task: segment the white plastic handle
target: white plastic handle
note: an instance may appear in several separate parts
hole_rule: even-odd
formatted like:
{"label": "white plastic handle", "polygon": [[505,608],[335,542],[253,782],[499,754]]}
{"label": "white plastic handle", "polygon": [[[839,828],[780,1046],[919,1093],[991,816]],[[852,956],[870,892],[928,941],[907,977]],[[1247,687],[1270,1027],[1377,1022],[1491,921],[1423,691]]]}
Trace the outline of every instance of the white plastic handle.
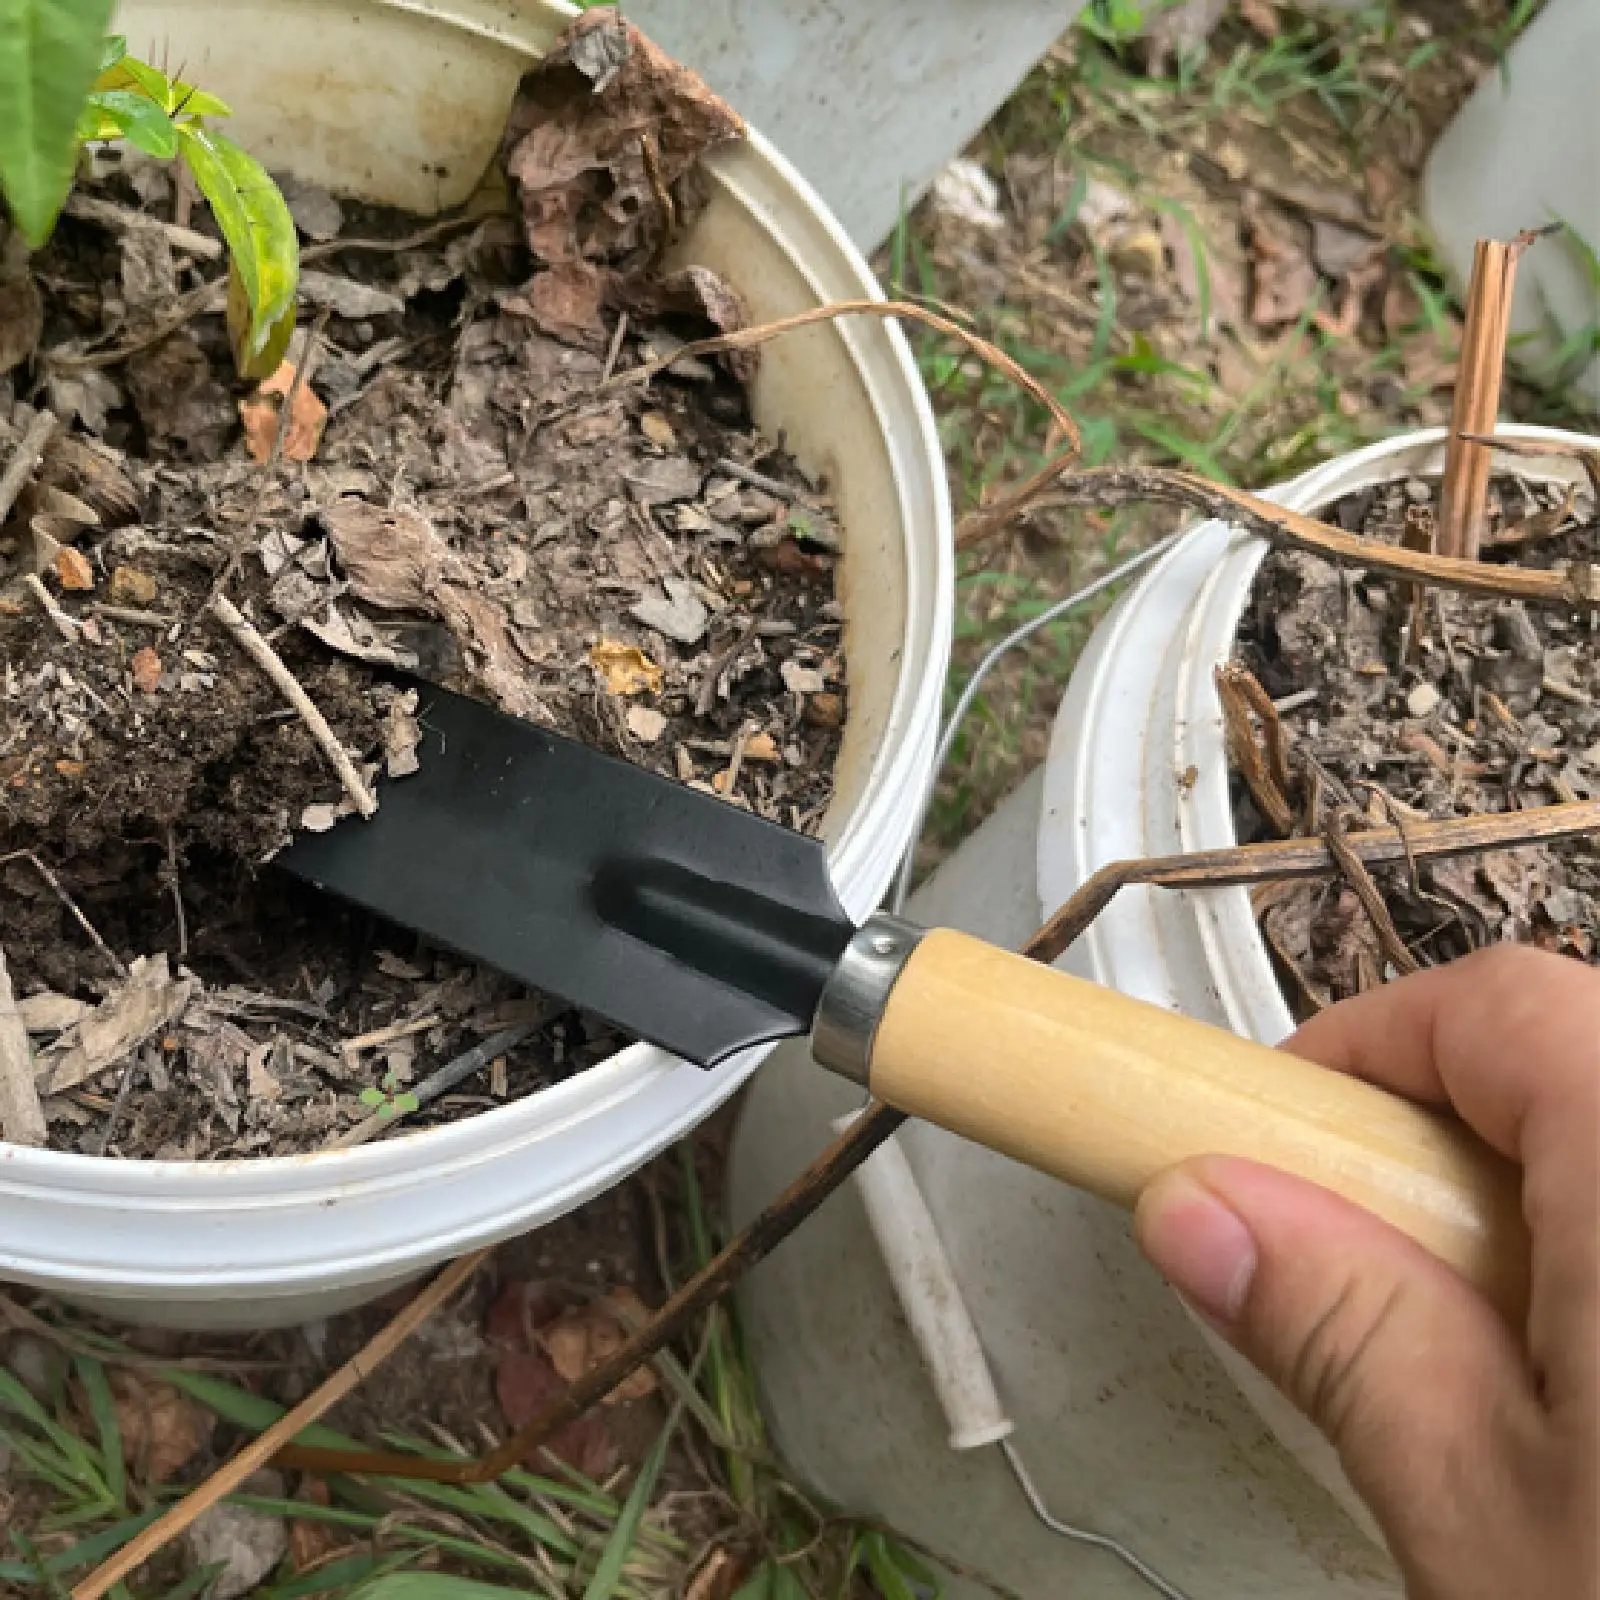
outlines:
{"label": "white plastic handle", "polygon": [[[929,1208],[897,1137],[887,1140],[854,1174],[875,1240],[947,1421],[951,1448],[961,1452],[992,1444],[1010,1436],[1014,1426],[1000,1402],[990,1368]],[[842,1133],[857,1119],[858,1113],[834,1121],[835,1132]]]}

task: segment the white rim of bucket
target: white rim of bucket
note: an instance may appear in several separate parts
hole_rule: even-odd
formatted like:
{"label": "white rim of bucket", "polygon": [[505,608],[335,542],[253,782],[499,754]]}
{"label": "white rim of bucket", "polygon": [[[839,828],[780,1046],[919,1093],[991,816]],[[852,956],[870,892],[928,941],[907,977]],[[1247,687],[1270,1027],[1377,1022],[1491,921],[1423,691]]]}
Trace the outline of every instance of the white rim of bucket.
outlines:
{"label": "white rim of bucket", "polygon": [[[746,1051],[708,1072],[637,1043],[571,1079],[466,1120],[351,1150],[222,1162],[120,1161],[0,1143],[0,1216],[11,1210],[138,1214],[160,1223],[161,1242],[186,1225],[213,1241],[232,1215],[282,1212],[282,1250],[234,1263],[221,1240],[195,1248],[190,1265],[130,1258],[127,1230],[118,1229],[119,1249],[71,1254],[36,1237],[0,1239],[0,1277],[81,1292],[132,1298],[153,1289],[201,1299],[207,1290],[270,1288],[274,1296],[411,1271],[558,1216],[614,1185],[714,1112],[758,1066],[771,1047]],[[886,428],[907,542],[903,554],[906,617],[890,711],[861,796],[828,851],[837,891],[850,914],[862,918],[877,906],[907,845],[935,745],[953,618],[953,527],[936,420],[908,344],[898,325],[878,320],[864,328],[842,319],[833,325]],[[885,298],[864,258],[801,175],[753,128],[741,147],[707,162],[713,177],[762,223],[823,302]],[[521,1202],[466,1211],[440,1229],[410,1209],[432,1185],[518,1158],[535,1165],[548,1141],[612,1114],[634,1123],[600,1161]],[[389,1215],[381,1236],[339,1241],[331,1254],[316,1250],[315,1217],[358,1199],[369,1231],[374,1212]],[[414,8],[533,57],[528,40],[434,4]],[[748,186],[739,169],[752,160],[778,182]],[[795,203],[779,218],[769,202],[776,189],[787,188]],[[628,1119],[653,1090],[660,1099],[659,1115]]]}
{"label": "white rim of bucket", "polygon": [[[1213,667],[1230,656],[1257,570],[1270,548],[1266,542],[1235,530],[1235,538],[1194,605],[1187,663],[1190,672],[1179,698],[1187,713],[1175,729],[1174,756],[1178,771],[1192,763],[1199,773],[1188,803],[1180,812],[1180,850],[1191,851],[1236,845],[1220,711],[1211,677]],[[1267,1043],[1278,1043],[1296,1026],[1254,918],[1247,889],[1237,888],[1187,894],[1204,949],[1207,973],[1233,1030]],[[1317,515],[1343,494],[1412,476],[1433,475],[1442,470],[1447,429],[1438,427],[1404,434],[1319,465],[1273,493],[1272,499],[1289,509]],[[1496,468],[1537,480],[1579,480],[1577,463],[1506,455],[1496,459]],[[1500,424],[1495,431],[1500,438],[1600,448],[1600,437],[1544,426]]]}

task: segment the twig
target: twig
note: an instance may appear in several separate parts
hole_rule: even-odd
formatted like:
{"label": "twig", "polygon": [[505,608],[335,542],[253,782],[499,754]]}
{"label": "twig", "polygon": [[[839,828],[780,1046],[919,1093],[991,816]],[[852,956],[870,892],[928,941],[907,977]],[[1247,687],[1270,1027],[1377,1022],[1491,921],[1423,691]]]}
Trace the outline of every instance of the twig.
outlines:
{"label": "twig", "polygon": [[721,457],[714,462],[714,470],[739,481],[787,504],[793,504],[799,497],[797,491],[791,486],[730,457]]}
{"label": "twig", "polygon": [[768,1207],[608,1357],[587,1372],[497,1448],[478,1460],[435,1460],[388,1452],[351,1452],[294,1445],[278,1452],[279,1465],[319,1472],[346,1471],[460,1484],[488,1483],[521,1462],[540,1443],[584,1413],[665,1346],[815,1211],[862,1162],[906,1121],[904,1114],[877,1104],[862,1117]]}
{"label": "twig", "polygon": [[120,1074],[118,1087],[96,1150],[96,1155],[102,1158],[106,1156],[125,1108],[142,1061],[141,1053],[137,1050],[131,1053]]}
{"label": "twig", "polygon": [[1055,432],[1067,445],[1001,499],[965,518],[957,534],[958,548],[979,542],[1008,524],[1016,514],[1034,502],[1081,452],[1081,437],[1072,416],[1057,397],[1000,348],[952,320],[908,301],[851,300],[815,307],[789,317],[683,345],[667,355],[616,376],[600,388],[646,383],[681,359],[754,348],[784,333],[847,316],[862,315],[888,320],[906,319],[919,322],[956,341],[1002,374],[1037,401],[1049,415]]}
{"label": "twig", "polygon": [[70,643],[76,642],[80,637],[81,625],[65,611],[36,574],[30,572],[23,575],[22,582],[34,596],[61,637]]}
{"label": "twig", "polygon": [[696,715],[702,717],[708,716],[716,702],[718,686],[723,675],[734,664],[738,657],[756,636],[759,626],[759,618],[752,618],[728,647],[714,659],[701,682],[696,701]]}
{"label": "twig", "polygon": [[382,1047],[437,1026],[442,1019],[439,1013],[431,1011],[343,1041],[340,1046],[341,1053],[349,1060],[366,1050]]}
{"label": "twig", "polygon": [[[1033,941],[1040,960],[1053,962],[1078,938],[1124,886],[1143,884],[1179,889],[1238,886],[1278,879],[1321,877],[1338,869],[1324,840],[1295,838],[1223,849],[1112,863],[1094,873],[1059,909]],[[1498,814],[1415,822],[1404,829],[1372,829],[1349,835],[1351,852],[1368,867],[1401,863],[1409,858],[1440,858],[1542,843],[1600,833],[1600,801],[1587,801]]]}
{"label": "twig", "polygon": [[[533,1030],[534,1023],[523,1023],[499,1031],[421,1080],[408,1091],[420,1107],[440,1097],[517,1045]],[[406,1113],[392,1111],[387,1114],[375,1113],[328,1141],[324,1149],[343,1149],[360,1145],[401,1122]]]}
{"label": "twig", "polygon": [[[1214,682],[1221,707],[1228,752],[1262,814],[1278,835],[1286,836],[1294,831],[1294,813],[1290,798],[1292,787],[1283,728],[1272,702],[1248,668],[1238,661],[1228,661],[1215,668]],[[1264,759],[1251,721],[1252,712],[1261,719],[1266,755]]]}
{"label": "twig", "polygon": [[1544,541],[1566,530],[1566,525],[1574,519],[1578,489],[1577,484],[1567,484],[1562,502],[1557,506],[1529,515],[1521,522],[1503,527],[1492,535],[1485,535],[1480,548],[1492,551],[1512,549]]}
{"label": "twig", "polygon": [[40,410],[34,414],[0,480],[0,523],[4,523],[33,472],[58,425],[58,418],[48,410]]}
{"label": "twig", "polygon": [[599,381],[602,386],[609,381],[616,368],[630,323],[629,313],[624,309],[619,315],[615,329],[607,350]]}
{"label": "twig", "polygon": [[1512,439],[1489,433],[1463,433],[1459,436],[1469,442],[1491,445],[1498,452],[1526,458],[1576,459],[1583,468],[1596,499],[1600,502],[1600,449],[1560,441]]}
{"label": "twig", "polygon": [[187,227],[161,219],[150,214],[123,207],[105,199],[73,191],[63,206],[68,214],[119,232],[142,232],[162,235],[177,249],[189,255],[210,261],[220,260],[225,252],[222,242]]}
{"label": "twig", "polygon": [[169,627],[180,620],[176,615],[159,613],[136,608],[124,607],[98,602],[90,602],[85,609],[97,615],[106,617],[111,620],[159,628]]}
{"label": "twig", "polygon": [[226,277],[219,277],[201,285],[179,300],[168,317],[125,344],[96,352],[78,353],[50,350],[43,352],[42,359],[49,368],[68,372],[102,368],[116,365],[163,341],[197,315],[223,311],[225,307]]}
{"label": "twig", "polygon": [[0,858],[0,867],[14,860],[25,860],[30,863],[83,930],[96,948],[120,979],[126,981],[129,977],[128,968],[105,942],[97,930],[63,886],[53,870],[32,850],[24,849],[12,852]]}
{"label": "twig", "polygon": [[437,221],[407,236],[394,240],[361,237],[339,238],[306,247],[300,253],[300,262],[304,264],[346,252],[397,253],[427,245],[453,233],[462,231],[484,220],[483,216],[460,214]]}
{"label": "twig", "polygon": [[139,1371],[157,1372],[163,1369],[241,1374],[281,1370],[282,1363],[265,1361],[229,1360],[219,1358],[150,1356],[129,1351],[109,1339],[88,1339],[48,1321],[0,1292],[0,1326],[33,1333],[67,1351],[93,1357],[107,1363]]}
{"label": "twig", "polygon": [[[1374,929],[1385,955],[1399,973],[1408,974],[1418,971],[1421,965],[1406,945],[1369,870],[1352,848],[1349,827],[1352,814],[1347,808],[1339,808],[1330,819],[1323,836],[1329,852],[1354,891]],[[1405,849],[1406,860],[1414,869],[1415,849]],[[1409,843],[1402,832],[1402,845]]]}
{"label": "twig", "polygon": [[1468,289],[1459,361],[1440,497],[1438,554],[1452,559],[1477,560],[1485,527],[1487,494],[1493,448],[1479,441],[1482,435],[1493,433],[1498,414],[1511,308],[1518,258],[1537,235],[1527,231],[1508,243],[1486,239],[1477,241]]}
{"label": "twig", "polygon": [[362,1382],[398,1348],[422,1322],[454,1295],[488,1258],[491,1250],[481,1249],[450,1264],[349,1361],[194,1490],[73,1588],[69,1600],[97,1600],[190,1526],[203,1513],[231,1493],[290,1440],[311,1425]]}
{"label": "twig", "polygon": [[269,643],[225,595],[218,595],[210,602],[209,611],[280,691],[302,718],[316,743],[323,752],[361,816],[369,819],[377,810],[377,801],[324,717]]}
{"label": "twig", "polygon": [[179,866],[174,832],[170,824],[166,830],[166,857],[168,884],[174,907],[179,943],[179,960],[186,960],[188,955],[188,935],[185,910],[182,896]]}
{"label": "twig", "polygon": [[1113,466],[1078,470],[1062,477],[1056,492],[1038,502],[1040,507],[1058,505],[1100,509],[1142,501],[1169,502],[1234,523],[1272,542],[1297,548],[1339,564],[1352,565],[1461,592],[1586,609],[1600,604],[1600,570],[1586,562],[1551,571],[1459,560],[1401,549],[1344,532],[1307,515],[1282,508],[1242,490],[1224,486],[1183,471],[1144,466]]}
{"label": "twig", "polygon": [[4,952],[0,949],[0,1139],[17,1145],[42,1146],[47,1142],[48,1128],[36,1082],[28,1036],[17,1007]]}

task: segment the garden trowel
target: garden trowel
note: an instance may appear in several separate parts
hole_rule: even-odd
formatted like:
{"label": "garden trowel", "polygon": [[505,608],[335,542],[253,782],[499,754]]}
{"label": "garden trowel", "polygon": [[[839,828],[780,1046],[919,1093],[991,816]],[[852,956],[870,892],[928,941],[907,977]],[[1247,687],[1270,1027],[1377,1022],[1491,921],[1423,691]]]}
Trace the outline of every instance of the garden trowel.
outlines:
{"label": "garden trowel", "polygon": [[705,1067],[782,1036],[809,1034],[816,1061],[866,1086],[877,1098],[1112,1200],[1129,1205],[1155,1174],[1192,1154],[1227,1153],[1272,1164],[1335,1190],[1400,1227],[1509,1307],[1525,1292],[1526,1248],[1514,1170],[1453,1121],[1360,1082],[947,930],[926,931],[882,913],[857,926],[835,896],[823,843],[480,704],[430,687],[422,690],[420,771],[385,786],[377,815],[301,837],[278,861],[300,877]]}

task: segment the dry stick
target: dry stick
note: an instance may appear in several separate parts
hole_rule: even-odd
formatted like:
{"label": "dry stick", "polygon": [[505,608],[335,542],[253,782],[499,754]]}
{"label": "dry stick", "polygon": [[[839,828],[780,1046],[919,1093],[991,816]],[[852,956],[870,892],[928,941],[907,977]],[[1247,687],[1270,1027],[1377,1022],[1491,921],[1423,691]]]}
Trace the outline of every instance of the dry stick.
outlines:
{"label": "dry stick", "polygon": [[1078,470],[1062,476],[1055,492],[1037,503],[1098,509],[1144,501],[1176,503],[1206,515],[1228,520],[1272,542],[1296,548],[1339,564],[1363,567],[1395,577],[1463,592],[1524,601],[1539,605],[1584,608],[1600,606],[1600,567],[1575,562],[1564,570],[1540,570],[1459,560],[1401,549],[1344,532],[1307,515],[1282,508],[1255,495],[1178,470],[1138,466],[1113,466]]}
{"label": "dry stick", "polygon": [[72,1589],[70,1600],[97,1600],[190,1526],[200,1515],[234,1491],[287,1441],[317,1421],[330,1408],[364,1381],[414,1330],[469,1280],[491,1253],[485,1248],[451,1263],[349,1361],[215,1473]]}
{"label": "dry stick", "polygon": [[476,1460],[443,1461],[385,1452],[350,1452],[294,1445],[280,1451],[276,1460],[283,1466],[320,1472],[341,1471],[460,1484],[488,1483],[517,1465],[544,1440],[591,1408],[674,1338],[812,1214],[906,1119],[902,1113],[875,1104],[786,1190],[605,1360],[596,1365],[493,1451]]}
{"label": "dry stick", "polygon": [[16,1145],[43,1146],[48,1138],[48,1128],[34,1074],[34,1068],[27,1033],[18,1011],[4,952],[0,949],[0,1138]]}
{"label": "dry stick", "polygon": [[[1327,876],[1338,866],[1324,839],[1293,838],[1216,850],[1112,863],[1093,874],[1052,917],[1030,946],[1029,953],[1053,963],[1099,915],[1124,886],[1146,884],[1175,889],[1240,886],[1272,880]],[[1347,836],[1352,855],[1368,867],[1406,863],[1407,859],[1441,858],[1600,834],[1600,801],[1586,801],[1498,814],[1414,822],[1404,828],[1371,829]]]}
{"label": "dry stick", "polygon": [[[442,1461],[386,1452],[351,1452],[293,1445],[278,1454],[278,1465],[318,1472],[343,1471],[460,1484],[488,1482],[518,1464],[542,1442],[596,1404],[675,1337],[809,1217],[907,1118],[895,1109],[875,1103],[782,1194],[619,1347],[492,1452],[476,1460]],[[1335,870],[1333,859],[1324,841],[1296,839],[1185,856],[1117,863],[1096,874],[1022,949],[1030,959],[1053,962],[1126,883],[1162,881],[1174,887],[1241,884],[1283,877],[1314,876]],[[1600,801],[1498,816],[1419,824],[1407,830],[1376,830],[1351,837],[1352,851],[1367,863],[1405,859],[1407,847],[1417,856],[1457,854],[1600,831]]]}
{"label": "dry stick", "polygon": [[1510,313],[1518,258],[1537,235],[1525,232],[1512,241],[1479,240],[1475,246],[1440,497],[1437,554],[1453,559],[1478,560],[1485,526],[1487,494],[1493,452],[1480,436],[1493,433],[1498,415]]}
{"label": "dry stick", "polygon": [[[1228,752],[1256,804],[1275,833],[1284,837],[1294,832],[1294,814],[1290,799],[1286,753],[1282,748],[1282,729],[1269,700],[1260,692],[1272,720],[1267,732],[1268,757],[1264,760],[1251,720],[1251,711],[1258,708],[1242,680],[1256,681],[1242,664],[1230,661],[1215,668],[1214,684],[1221,707]],[[1278,732],[1275,743],[1271,730]]]}
{"label": "dry stick", "polygon": [[39,461],[44,450],[58,425],[58,418],[47,409],[35,413],[0,481],[0,524],[5,521]]}
{"label": "dry stick", "polygon": [[377,801],[322,714],[268,642],[226,596],[218,595],[210,601],[209,611],[280,691],[302,718],[316,743],[327,758],[348,795],[362,817],[370,818],[377,810]]}
{"label": "dry stick", "polygon": [[[1340,808],[1332,816],[1323,836],[1329,851],[1356,895],[1373,927],[1385,956],[1401,975],[1420,971],[1421,965],[1406,945],[1369,870],[1352,848],[1349,827],[1353,813],[1347,808]],[[1408,864],[1414,865],[1414,851],[1407,851]]]}
{"label": "dry stick", "polygon": [[1068,445],[1003,498],[965,518],[957,534],[957,546],[975,544],[1003,526],[1044,492],[1079,454],[1082,442],[1075,421],[1054,394],[999,348],[949,318],[907,301],[854,300],[832,303],[768,323],[685,344],[667,355],[616,376],[598,388],[647,383],[680,359],[755,348],[775,337],[811,325],[855,315],[919,322],[962,344],[1039,402],[1049,414],[1055,429]]}
{"label": "dry stick", "polygon": [[1600,501],[1600,449],[1561,441],[1509,439],[1490,434],[1462,433],[1461,437],[1469,442],[1492,445],[1497,452],[1527,458],[1576,459],[1584,470],[1592,492]]}
{"label": "dry stick", "polygon": [[63,906],[73,917],[120,979],[126,981],[129,976],[128,968],[110,948],[46,863],[33,850],[21,849],[0,857],[0,867],[14,860],[26,860],[33,866]]}
{"label": "dry stick", "polygon": [[189,255],[210,261],[220,260],[225,252],[222,242],[187,227],[158,218],[148,213],[125,208],[102,198],[74,192],[66,200],[64,207],[66,213],[117,232],[157,234],[165,237],[174,248]]}

